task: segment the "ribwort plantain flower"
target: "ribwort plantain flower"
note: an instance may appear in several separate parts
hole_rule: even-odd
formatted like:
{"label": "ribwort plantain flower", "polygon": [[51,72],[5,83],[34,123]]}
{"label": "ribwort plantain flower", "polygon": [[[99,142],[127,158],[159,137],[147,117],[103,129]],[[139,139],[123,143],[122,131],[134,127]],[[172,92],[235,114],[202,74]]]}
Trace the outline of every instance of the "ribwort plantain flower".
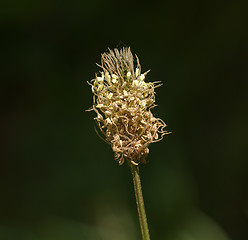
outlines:
{"label": "ribwort plantain flower", "polygon": [[164,135],[169,133],[165,130],[166,124],[162,119],[154,117],[151,111],[155,106],[155,88],[162,85],[160,81],[154,82],[146,82],[145,80],[147,75],[150,70],[141,74],[141,66],[136,55],[136,66],[134,66],[134,60],[130,48],[122,48],[121,50],[115,49],[102,54],[101,59],[101,65],[96,64],[101,68],[100,74],[96,74],[94,79],[88,82],[91,87],[93,94],[93,106],[90,110],[94,110],[98,116],[94,118],[105,141],[110,144],[115,154],[115,159],[118,160],[120,165],[124,163],[125,160],[134,165],[137,165],[141,162],[146,164],[146,158],[149,152],[148,148],[150,144],[162,140]]}

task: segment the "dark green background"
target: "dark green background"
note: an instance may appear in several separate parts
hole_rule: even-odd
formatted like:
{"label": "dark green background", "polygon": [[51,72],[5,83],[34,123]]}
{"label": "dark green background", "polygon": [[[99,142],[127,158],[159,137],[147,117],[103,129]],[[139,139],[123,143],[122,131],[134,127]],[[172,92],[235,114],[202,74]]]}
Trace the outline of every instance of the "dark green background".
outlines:
{"label": "dark green background", "polygon": [[92,105],[92,94],[86,81],[91,80],[98,69],[95,63],[100,61],[100,54],[108,48],[128,46],[139,56],[143,70],[152,69],[148,81],[160,80],[165,84],[157,90],[157,106],[153,113],[165,120],[172,134],[163,141],[150,146],[149,164],[141,167],[144,196],[152,239],[167,240],[248,240],[248,157],[247,137],[248,131],[247,97],[248,77],[247,62],[247,7],[240,1],[151,1],[147,2],[125,1],[16,1],[1,2],[0,14],[1,44],[1,115],[0,218],[0,240],[141,240],[130,171],[127,165],[119,167],[113,158],[112,150],[94,132],[93,112],[84,112]]}

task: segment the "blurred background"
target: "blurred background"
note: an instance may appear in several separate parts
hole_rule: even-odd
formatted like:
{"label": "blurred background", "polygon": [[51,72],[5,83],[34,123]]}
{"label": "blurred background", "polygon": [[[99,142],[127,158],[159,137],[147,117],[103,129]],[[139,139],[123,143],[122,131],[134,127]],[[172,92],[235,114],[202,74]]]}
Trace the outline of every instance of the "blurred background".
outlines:
{"label": "blurred background", "polygon": [[92,104],[92,93],[87,83],[99,69],[95,64],[100,62],[100,54],[110,48],[129,46],[139,56],[143,71],[151,69],[147,81],[161,80],[164,85],[157,90],[157,108],[152,112],[166,121],[170,134],[161,142],[150,146],[149,164],[141,167],[141,176],[151,238],[163,240],[248,240],[248,157],[247,136],[248,132],[247,93],[248,82],[247,9],[241,0],[233,1],[153,1],[145,2],[108,0],[104,1],[48,1],[15,0],[2,2],[0,10],[1,48],[1,90],[0,187],[0,240],[129,240],[141,239],[130,169],[127,165],[119,166],[114,160],[112,149],[97,136],[94,130],[93,112],[85,112]]}

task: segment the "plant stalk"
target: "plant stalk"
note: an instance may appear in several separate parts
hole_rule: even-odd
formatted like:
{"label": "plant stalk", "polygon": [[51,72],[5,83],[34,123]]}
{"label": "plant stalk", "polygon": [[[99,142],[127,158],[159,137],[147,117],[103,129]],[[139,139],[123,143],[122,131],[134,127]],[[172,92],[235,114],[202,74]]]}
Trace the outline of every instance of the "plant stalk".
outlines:
{"label": "plant stalk", "polygon": [[147,220],[144,203],[142,191],[140,176],[139,171],[139,167],[135,165],[131,164],[129,165],[131,165],[133,181],[137,207],[139,218],[140,225],[142,236],[142,240],[150,240],[149,231]]}

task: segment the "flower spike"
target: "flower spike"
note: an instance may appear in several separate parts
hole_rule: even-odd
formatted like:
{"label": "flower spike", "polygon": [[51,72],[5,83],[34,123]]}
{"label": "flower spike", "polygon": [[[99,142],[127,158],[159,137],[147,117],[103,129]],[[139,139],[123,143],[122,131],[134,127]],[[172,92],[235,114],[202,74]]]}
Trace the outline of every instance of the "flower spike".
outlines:
{"label": "flower spike", "polygon": [[152,114],[151,110],[155,105],[155,88],[161,85],[160,82],[145,82],[148,71],[142,74],[138,57],[136,55],[137,65],[134,69],[134,62],[132,53],[130,48],[122,48],[121,50],[115,49],[102,54],[100,66],[103,72],[100,72],[100,76],[96,76],[90,83],[94,97],[94,103],[92,109],[96,112],[97,116],[95,119],[99,127],[105,141],[109,143],[114,151],[116,160],[118,160],[120,165],[126,160],[133,165],[138,165],[140,162],[145,163],[149,150],[148,148],[151,143],[162,140],[164,135],[169,133],[164,129],[166,125],[163,120],[157,118]]}

